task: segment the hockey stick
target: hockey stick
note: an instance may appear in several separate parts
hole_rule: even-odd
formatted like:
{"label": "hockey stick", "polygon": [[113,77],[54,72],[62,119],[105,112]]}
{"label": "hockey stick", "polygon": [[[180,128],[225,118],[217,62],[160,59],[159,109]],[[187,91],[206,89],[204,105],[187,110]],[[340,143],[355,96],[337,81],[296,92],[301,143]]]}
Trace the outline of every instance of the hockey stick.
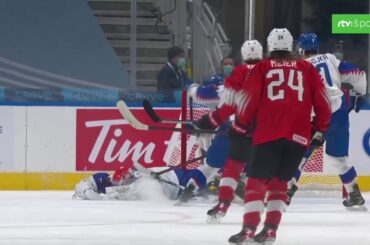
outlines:
{"label": "hockey stick", "polygon": [[151,172],[151,175],[156,178],[156,177],[168,172],[175,169],[184,167],[188,164],[198,161],[208,156],[206,155],[202,155],[202,156],[195,158],[189,160],[183,163],[180,163],[179,165],[167,167],[169,168],[158,172]]}
{"label": "hockey stick", "polygon": [[194,120],[193,115],[193,97],[189,97],[190,111],[190,120],[193,121]]}
{"label": "hockey stick", "polygon": [[180,132],[192,134],[211,134],[224,135],[228,132],[211,130],[201,129],[191,129],[185,128],[185,129],[174,127],[173,128],[169,127],[161,127],[149,125],[145,124],[141,122],[132,114],[130,110],[126,104],[123,100],[121,100],[117,102],[117,107],[122,116],[127,120],[132,127],[138,130],[144,130],[146,131],[150,130],[157,131],[165,131]]}
{"label": "hockey stick", "polygon": [[301,172],[302,171],[304,167],[314,155],[315,155],[317,151],[320,146],[310,146],[308,150],[307,149],[307,154],[304,155],[307,155],[303,157],[300,164],[298,168]]}
{"label": "hockey stick", "polygon": [[144,167],[144,166],[137,162],[134,162],[133,165],[135,168],[141,172],[146,174],[161,182],[171,185],[180,189],[183,190],[186,188],[184,187],[179,185],[173,182],[166,180],[165,180],[159,176],[154,176],[152,173],[154,172],[149,169]]}
{"label": "hockey stick", "polygon": [[151,119],[156,122],[163,123],[173,123],[190,124],[190,126],[193,122],[193,120],[182,120],[168,119],[160,118],[156,113],[153,108],[151,104],[148,100],[144,100],[143,103],[143,105],[144,109]]}

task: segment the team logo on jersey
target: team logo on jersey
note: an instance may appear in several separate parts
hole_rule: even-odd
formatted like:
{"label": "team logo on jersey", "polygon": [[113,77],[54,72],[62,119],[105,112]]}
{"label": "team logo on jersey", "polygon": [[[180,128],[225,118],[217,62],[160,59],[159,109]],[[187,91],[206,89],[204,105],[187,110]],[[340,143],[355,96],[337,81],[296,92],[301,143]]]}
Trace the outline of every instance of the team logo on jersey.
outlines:
{"label": "team logo on jersey", "polygon": [[370,156],[370,127],[364,135],[363,140],[363,145],[364,149],[368,156]]}

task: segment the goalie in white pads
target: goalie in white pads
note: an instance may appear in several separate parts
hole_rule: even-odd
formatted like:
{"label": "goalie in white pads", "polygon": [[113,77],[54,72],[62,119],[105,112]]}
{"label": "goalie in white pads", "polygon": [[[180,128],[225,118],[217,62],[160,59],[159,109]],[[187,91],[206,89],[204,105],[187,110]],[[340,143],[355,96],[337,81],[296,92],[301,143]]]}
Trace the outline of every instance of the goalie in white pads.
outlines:
{"label": "goalie in white pads", "polygon": [[[156,178],[146,176],[142,176],[142,172],[161,172],[169,167],[156,167],[147,169],[136,163],[135,166],[139,168],[123,166],[118,169],[111,175],[107,173],[97,173],[82,181],[76,185],[74,198],[77,198],[87,200],[136,200],[147,199],[148,193],[153,190],[162,192],[157,195],[163,195],[172,200],[176,200],[185,188],[185,187],[190,185],[194,187],[192,191],[193,196],[200,193],[207,188],[207,182],[203,174],[197,169],[186,170],[180,168],[171,170],[160,175]],[[151,186],[158,185],[150,190],[145,190],[148,186],[148,180]],[[150,194],[151,198],[153,195],[151,192]]]}
{"label": "goalie in white pads", "polygon": [[107,173],[101,172],[94,174],[86,179],[81,180],[75,187],[75,193],[72,198],[78,198],[86,200],[103,200],[118,199],[119,197],[118,193],[127,192],[128,188],[127,187],[132,183],[139,177],[140,177],[140,173],[132,168],[123,166],[118,169],[111,175]]}
{"label": "goalie in white pads", "polygon": [[[325,133],[324,138],[326,141],[325,151],[330,161],[340,178],[350,198],[343,201],[343,205],[348,208],[357,207],[364,208],[365,201],[361,195],[357,181],[357,174],[353,165],[349,163],[348,159],[349,143],[349,112],[351,109],[350,99],[347,91],[341,89],[342,83],[349,83],[353,86],[353,90],[356,94],[353,106],[358,113],[361,100],[366,91],[366,73],[354,65],[346,62],[340,61],[332,54],[328,53],[324,54],[319,54],[319,41],[316,33],[302,33],[299,39],[299,52],[301,56],[314,65],[320,74],[325,84],[326,88],[331,100],[332,114],[329,130]],[[290,184],[290,189],[287,194],[291,197],[297,188],[295,184],[299,180],[300,174],[300,170],[298,170]]]}

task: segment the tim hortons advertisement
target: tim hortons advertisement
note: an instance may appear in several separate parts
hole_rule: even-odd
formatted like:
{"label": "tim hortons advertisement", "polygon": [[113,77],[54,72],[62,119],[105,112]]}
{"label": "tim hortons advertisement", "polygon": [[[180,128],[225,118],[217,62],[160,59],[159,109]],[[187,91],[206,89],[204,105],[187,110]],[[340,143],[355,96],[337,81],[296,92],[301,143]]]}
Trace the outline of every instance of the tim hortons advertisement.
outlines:
{"label": "tim hortons advertisement", "polygon": [[[114,170],[120,166],[133,163],[135,161],[147,166],[163,166],[173,164],[180,161],[180,134],[169,131],[142,131],[133,129],[116,109],[77,109],[76,146],[76,171],[101,171]],[[180,114],[180,109],[157,109],[158,114],[164,118],[173,118],[178,119]],[[155,125],[142,109],[132,109],[133,114],[141,121],[148,124]],[[172,124],[167,126],[176,126]]]}

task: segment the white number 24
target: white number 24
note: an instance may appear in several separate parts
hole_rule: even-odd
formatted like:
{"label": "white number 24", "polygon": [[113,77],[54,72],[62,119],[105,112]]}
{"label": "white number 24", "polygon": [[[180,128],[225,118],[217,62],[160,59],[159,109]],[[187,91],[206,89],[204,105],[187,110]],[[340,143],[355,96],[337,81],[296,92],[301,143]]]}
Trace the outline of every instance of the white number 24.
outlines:
{"label": "white number 24", "polygon": [[[284,99],[285,97],[285,92],[282,88],[274,92],[274,88],[280,86],[284,83],[284,70],[282,69],[273,69],[268,72],[266,76],[268,78],[272,78],[274,75],[278,75],[277,80],[272,81],[267,87],[268,91],[268,97],[271,101]],[[296,90],[298,93],[298,100],[302,102],[303,100],[303,94],[304,90],[303,85],[303,78],[302,73],[301,71],[297,71],[293,69],[290,69],[289,72],[288,82],[288,86],[293,90]],[[297,79],[295,79],[295,73],[297,73]]]}

